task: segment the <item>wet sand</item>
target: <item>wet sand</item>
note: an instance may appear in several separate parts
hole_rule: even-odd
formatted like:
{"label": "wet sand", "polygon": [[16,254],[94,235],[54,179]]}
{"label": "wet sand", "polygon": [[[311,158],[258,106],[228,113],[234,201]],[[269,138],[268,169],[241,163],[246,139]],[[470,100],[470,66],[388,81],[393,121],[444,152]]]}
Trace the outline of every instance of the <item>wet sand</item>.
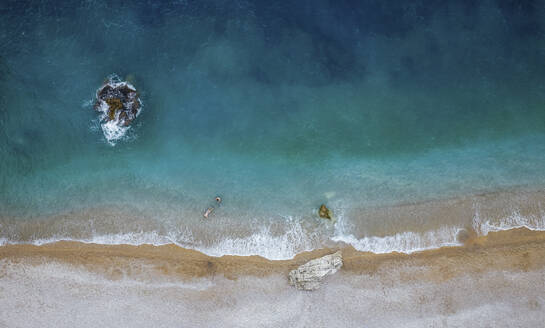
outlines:
{"label": "wet sand", "polygon": [[[143,270],[152,275],[163,275],[184,280],[201,277],[223,276],[229,279],[236,279],[241,276],[252,276],[261,277],[273,274],[286,274],[291,270],[311,259],[331,253],[338,249],[322,249],[303,253],[290,260],[270,260],[257,256],[233,256],[211,257],[197,251],[182,248],[175,245],[154,246],[150,245],[133,246],[127,245],[102,245],[63,241],[39,246],[25,244],[15,245],[7,245],[0,247],[0,260],[4,259],[14,262],[23,261],[38,264],[51,261],[64,263],[102,274],[113,280],[126,276],[141,274]],[[399,279],[403,281],[422,280],[444,281],[463,274],[480,273],[491,271],[521,271],[526,272],[543,268],[545,264],[545,232],[519,228],[506,231],[492,232],[485,237],[470,233],[463,246],[447,247],[408,254],[397,253],[379,254],[358,251],[340,243],[338,248],[342,250],[344,262],[341,271],[348,274],[363,275],[374,275],[387,270],[394,270],[399,273]]]}

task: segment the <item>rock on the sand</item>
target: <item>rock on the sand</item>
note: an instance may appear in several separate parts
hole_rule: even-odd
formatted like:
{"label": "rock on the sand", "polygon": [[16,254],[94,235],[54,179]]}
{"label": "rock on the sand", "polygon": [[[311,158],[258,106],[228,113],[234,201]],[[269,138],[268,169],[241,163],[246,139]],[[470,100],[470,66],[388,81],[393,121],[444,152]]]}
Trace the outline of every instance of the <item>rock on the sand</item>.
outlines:
{"label": "rock on the sand", "polygon": [[305,290],[315,290],[319,288],[322,280],[328,275],[334,274],[343,264],[341,251],[337,251],[336,253],[324,256],[310,261],[289,273],[289,283],[298,289]]}

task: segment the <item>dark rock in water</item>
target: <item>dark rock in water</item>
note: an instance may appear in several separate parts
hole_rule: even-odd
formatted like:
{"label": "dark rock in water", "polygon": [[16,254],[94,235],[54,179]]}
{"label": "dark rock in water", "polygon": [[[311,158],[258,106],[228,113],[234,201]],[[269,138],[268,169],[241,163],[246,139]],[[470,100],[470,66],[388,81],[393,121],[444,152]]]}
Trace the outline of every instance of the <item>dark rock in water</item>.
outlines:
{"label": "dark rock in water", "polygon": [[319,216],[322,218],[333,219],[333,212],[329,209],[323,204],[322,204],[319,209]]}
{"label": "dark rock in water", "polygon": [[96,97],[96,101],[94,107],[98,112],[102,113],[101,121],[110,122],[114,122],[119,126],[129,126],[135,118],[139,115],[141,108],[141,102],[138,93],[133,85],[127,82],[121,80],[116,76],[112,76],[97,90]]}

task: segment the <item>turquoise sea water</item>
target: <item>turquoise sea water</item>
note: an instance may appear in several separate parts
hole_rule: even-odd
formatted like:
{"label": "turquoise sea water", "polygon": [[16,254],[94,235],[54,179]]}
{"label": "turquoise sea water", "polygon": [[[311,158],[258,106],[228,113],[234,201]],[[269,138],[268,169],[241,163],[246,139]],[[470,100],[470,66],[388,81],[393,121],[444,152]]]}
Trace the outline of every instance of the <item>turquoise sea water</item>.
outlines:
{"label": "turquoise sea water", "polygon": [[[12,242],[74,238],[102,242],[176,242],[213,253],[259,254],[274,258],[290,257],[297,251],[317,247],[330,237],[349,236],[358,239],[419,231],[422,221],[382,220],[356,214],[368,208],[451,198],[500,190],[525,189],[540,190],[545,183],[544,18],[543,3],[489,1],[484,3],[423,1],[410,3],[301,1],[290,3],[239,1],[164,2],[134,1],[111,4],[100,1],[2,1],[0,9],[0,239]],[[92,106],[96,90],[111,73],[131,80],[142,96],[143,110],[124,139],[111,146],[105,139]],[[415,247],[452,241],[452,234],[471,219],[434,218],[433,229],[447,229],[446,236]],[[340,219],[335,226],[317,219],[316,208],[326,202]],[[212,218],[203,222],[202,213],[217,194],[225,201]]]}

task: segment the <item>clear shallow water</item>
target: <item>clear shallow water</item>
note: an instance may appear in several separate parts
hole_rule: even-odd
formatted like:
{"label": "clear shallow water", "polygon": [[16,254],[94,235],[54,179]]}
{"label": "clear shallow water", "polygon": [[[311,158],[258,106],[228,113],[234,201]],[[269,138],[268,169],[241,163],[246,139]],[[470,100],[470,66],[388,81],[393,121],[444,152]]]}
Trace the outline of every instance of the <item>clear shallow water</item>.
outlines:
{"label": "clear shallow water", "polygon": [[[541,189],[545,181],[545,128],[542,12],[530,6],[508,6],[492,2],[481,5],[423,2],[409,6],[369,1],[358,6],[320,2],[299,2],[292,4],[184,2],[161,4],[136,1],[112,6],[98,1],[64,4],[41,2],[7,2],[0,5],[0,143],[0,210],[2,214],[0,239],[15,242],[72,239],[105,242],[175,242],[213,254],[259,254],[274,258],[286,258],[301,250],[318,247],[330,240],[355,240],[366,250],[372,237],[400,239],[396,245],[380,243],[370,250],[398,250],[409,232],[423,233],[407,251],[455,242],[455,231],[471,223],[477,211],[457,217],[415,215],[382,219],[361,215],[367,208],[450,198],[476,193],[513,189]],[[104,138],[91,105],[96,90],[110,73],[132,78],[145,106],[124,140],[111,147]],[[315,210],[323,201],[333,208],[339,219],[336,227],[315,218]],[[201,214],[216,194],[223,196],[224,204],[212,219],[203,223]],[[542,227],[539,213],[530,221],[533,228]]]}

